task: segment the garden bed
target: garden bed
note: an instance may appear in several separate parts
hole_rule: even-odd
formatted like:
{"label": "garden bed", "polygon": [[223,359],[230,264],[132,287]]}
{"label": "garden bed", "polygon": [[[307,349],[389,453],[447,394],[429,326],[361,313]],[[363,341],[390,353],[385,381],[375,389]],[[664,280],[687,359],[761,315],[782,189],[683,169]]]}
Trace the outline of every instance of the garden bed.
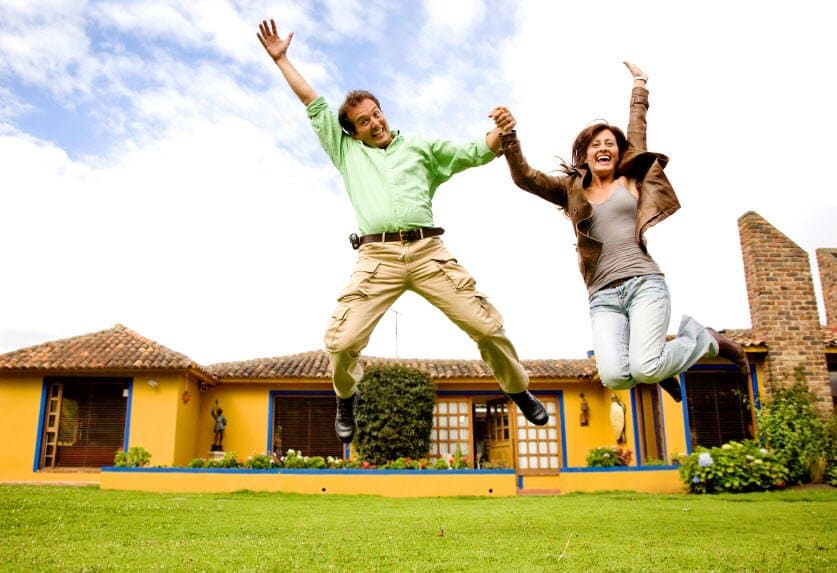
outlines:
{"label": "garden bed", "polygon": [[567,468],[558,475],[518,475],[511,469],[489,470],[349,470],[205,468],[149,468],[105,467],[100,475],[100,485],[102,489],[166,492],[229,492],[242,490],[316,494],[356,494],[395,497],[483,496],[494,497],[514,496],[529,491],[547,491],[555,494],[577,491],[594,491],[615,490],[663,493],[681,493],[685,491],[675,467]]}

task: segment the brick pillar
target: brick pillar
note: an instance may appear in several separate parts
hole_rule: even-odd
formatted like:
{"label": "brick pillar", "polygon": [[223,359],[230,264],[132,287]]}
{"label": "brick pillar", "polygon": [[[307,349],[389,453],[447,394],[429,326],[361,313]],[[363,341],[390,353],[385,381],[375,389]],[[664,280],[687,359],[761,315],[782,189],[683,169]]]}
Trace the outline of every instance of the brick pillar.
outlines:
{"label": "brick pillar", "polygon": [[832,404],[825,352],[823,328],[820,323],[808,254],[756,213],[749,211],[740,217],[738,221],[753,332],[755,338],[764,340],[768,348],[766,360],[766,389],[791,386],[801,376],[817,399],[816,408],[825,415],[831,412]]}
{"label": "brick pillar", "polygon": [[837,249],[828,249],[822,248],[816,250],[817,259],[826,314],[826,323],[829,328],[837,328]]}

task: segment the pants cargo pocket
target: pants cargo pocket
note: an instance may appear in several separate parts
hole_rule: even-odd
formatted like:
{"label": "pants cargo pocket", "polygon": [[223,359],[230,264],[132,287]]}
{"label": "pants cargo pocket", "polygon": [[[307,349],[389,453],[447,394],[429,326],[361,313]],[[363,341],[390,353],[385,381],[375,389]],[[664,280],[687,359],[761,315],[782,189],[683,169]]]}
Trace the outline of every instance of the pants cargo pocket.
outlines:
{"label": "pants cargo pocket", "polygon": [[343,326],[350,310],[349,305],[341,302],[337,306],[331,313],[330,322],[324,337],[324,341],[326,348],[330,351],[336,350],[339,346],[339,338],[343,330]]}
{"label": "pants cargo pocket", "polygon": [[459,264],[455,258],[447,259],[434,259],[439,266],[440,271],[451,283],[457,291],[461,291],[475,288],[475,279]]}
{"label": "pants cargo pocket", "polygon": [[376,261],[372,260],[359,260],[356,265],[352,273],[351,278],[347,286],[343,289],[338,297],[338,301],[342,303],[347,303],[360,298],[367,298],[368,296],[366,289],[366,285],[374,276],[380,264]]}

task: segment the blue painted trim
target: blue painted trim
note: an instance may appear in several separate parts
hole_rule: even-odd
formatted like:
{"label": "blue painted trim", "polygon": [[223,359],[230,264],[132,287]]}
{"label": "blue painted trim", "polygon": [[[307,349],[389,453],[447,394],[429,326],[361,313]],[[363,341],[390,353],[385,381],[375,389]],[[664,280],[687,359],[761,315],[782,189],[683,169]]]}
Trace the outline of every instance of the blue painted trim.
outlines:
{"label": "blue painted trim", "polygon": [[564,397],[563,390],[559,390],[557,393],[559,407],[560,421],[560,432],[561,450],[562,454],[561,459],[561,468],[566,467],[567,462],[568,450],[566,427],[566,421]]}
{"label": "blue painted trim", "polygon": [[631,411],[634,440],[634,452],[636,452],[635,460],[637,465],[641,465],[640,458],[641,457],[640,452],[639,425],[636,406],[637,398],[637,392],[635,386],[630,389]]}
{"label": "blue painted trim", "polygon": [[751,381],[751,385],[753,394],[754,406],[757,410],[761,410],[761,404],[759,394],[759,385],[757,371],[755,365],[751,363],[750,365]]}
{"label": "blue painted trim", "polygon": [[275,423],[274,417],[274,407],[275,397],[279,393],[276,391],[269,391],[268,409],[266,446],[264,451],[269,453],[272,452],[272,437],[273,427]]}
{"label": "blue painted trim", "polygon": [[510,475],[516,472],[512,469],[468,470],[435,470],[431,469],[419,470],[340,469],[258,469],[236,468],[185,468],[175,467],[143,468],[108,466],[101,468],[101,472],[122,473],[189,473],[202,474],[211,473],[234,474],[279,474],[302,475],[450,475],[478,475],[491,474]]}
{"label": "blue painted trim", "polygon": [[48,398],[47,394],[48,388],[48,383],[43,379],[42,388],[42,392],[40,409],[37,427],[37,433],[35,445],[35,453],[33,463],[33,472],[38,472],[40,468],[39,463],[41,455],[41,450],[43,446],[43,441],[44,427]]}
{"label": "blue painted trim", "polygon": [[649,465],[643,466],[626,466],[604,467],[570,467],[562,469],[562,473],[606,473],[621,472],[654,471],[664,470],[669,471],[679,470],[679,466],[675,465],[659,465],[657,466]]}
{"label": "blue painted trim", "polygon": [[524,480],[523,476],[518,474],[517,477],[517,488],[522,490],[524,486]]}
{"label": "blue painted trim", "polygon": [[[660,408],[662,440],[663,448],[663,460],[668,460],[668,446],[666,428],[666,424],[665,411],[662,407],[662,400],[663,390],[658,386],[658,391],[660,394]],[[681,396],[685,397],[684,374],[680,373],[677,377],[680,389]]]}
{"label": "blue painted trim", "polygon": [[130,429],[132,408],[133,390],[134,381],[133,377],[129,379],[127,390],[128,390],[128,395],[126,398],[126,413],[124,431],[122,450],[127,452],[129,445]]}
{"label": "blue painted trim", "polygon": [[685,376],[682,372],[680,376],[681,380],[681,393],[682,397],[681,408],[683,416],[684,428],[684,439],[686,446],[686,454],[689,455],[692,453],[692,448],[690,430],[690,421],[688,409],[688,402],[686,388]]}

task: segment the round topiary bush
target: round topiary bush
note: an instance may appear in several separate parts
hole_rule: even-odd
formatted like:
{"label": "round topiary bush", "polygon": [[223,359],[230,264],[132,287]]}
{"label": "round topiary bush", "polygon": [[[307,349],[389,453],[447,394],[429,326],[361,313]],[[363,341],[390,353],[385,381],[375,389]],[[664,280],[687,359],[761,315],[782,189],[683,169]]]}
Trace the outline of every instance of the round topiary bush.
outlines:
{"label": "round topiary bush", "polygon": [[360,458],[373,464],[380,465],[399,458],[424,458],[429,450],[436,390],[429,376],[416,369],[397,366],[374,366],[368,368],[359,386],[359,394],[356,410],[356,416],[358,428],[354,443]]}

